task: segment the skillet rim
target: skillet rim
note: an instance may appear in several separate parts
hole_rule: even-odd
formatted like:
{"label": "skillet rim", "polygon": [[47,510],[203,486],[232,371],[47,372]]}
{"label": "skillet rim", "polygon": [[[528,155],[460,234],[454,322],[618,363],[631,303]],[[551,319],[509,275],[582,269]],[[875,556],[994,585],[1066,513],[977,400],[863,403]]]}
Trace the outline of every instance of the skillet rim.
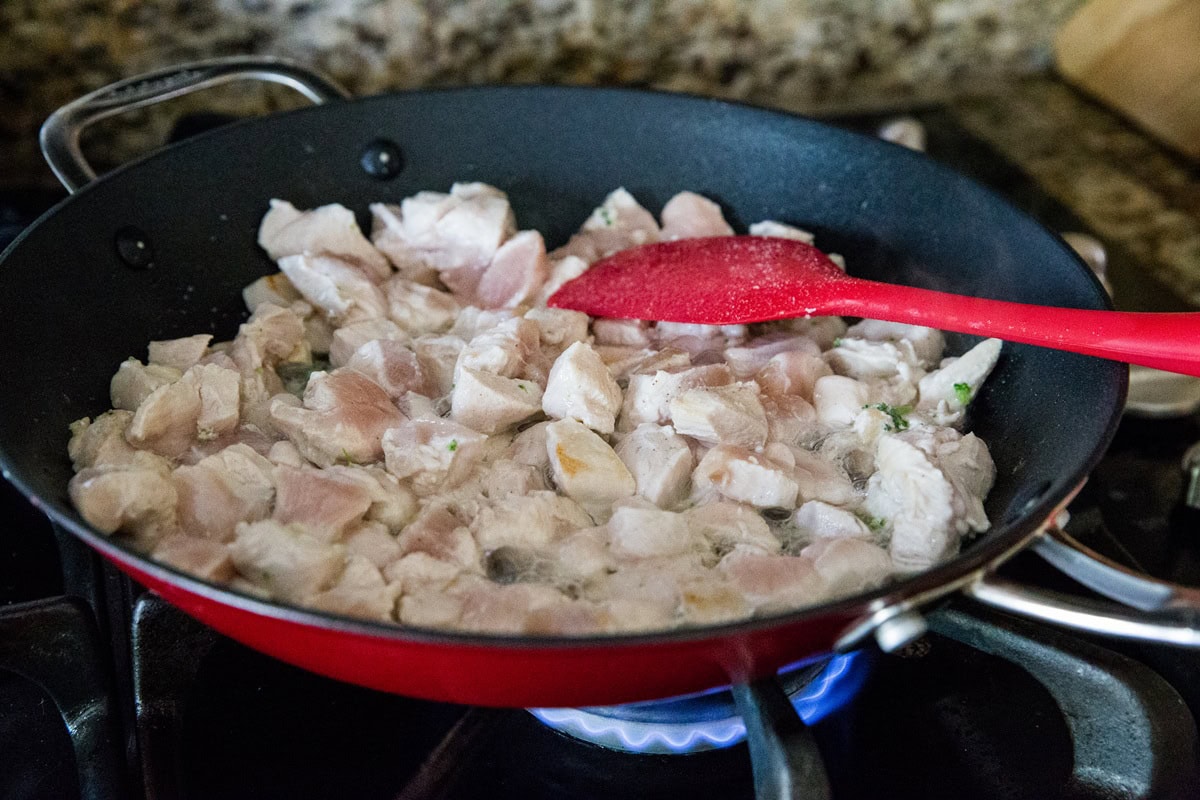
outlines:
{"label": "skillet rim", "polygon": [[[198,578],[152,559],[124,541],[100,534],[74,512],[63,513],[31,491],[0,441],[0,468],[8,479],[34,506],[96,550],[117,561],[126,561],[148,574],[210,601],[268,618],[362,636],[415,644],[487,649],[552,650],[672,645],[728,639],[796,625],[818,617],[859,612],[861,616],[926,594],[933,600],[958,591],[956,584],[968,576],[997,565],[1028,545],[1047,517],[1097,465],[1115,435],[1128,387],[1128,371],[1116,362],[1096,360],[1111,367],[1105,377],[1116,382],[1116,399],[1105,423],[1104,434],[1075,471],[1065,480],[1061,477],[1014,521],[992,527],[951,560],[874,590],[807,607],[737,621],[648,632],[576,636],[499,635],[412,626],[358,618],[265,599]],[[644,88],[531,84],[485,84],[468,86],[416,88],[332,102],[237,121],[152,151],[106,173],[46,211],[0,253],[0,270],[15,251],[62,208],[116,178],[163,158],[178,158],[191,147],[232,134],[243,127],[297,116],[333,113],[344,104],[366,106],[408,96],[491,94],[631,95],[687,105],[705,104],[750,117],[759,116],[782,120],[850,140],[858,150],[880,149],[884,157],[899,161],[910,159],[918,168],[964,184],[1033,225],[1069,258],[1095,293],[1098,304],[1087,307],[1112,309],[1112,302],[1091,270],[1054,231],[989,187],[925,155],[860,132],[845,129],[799,113],[695,94]]]}

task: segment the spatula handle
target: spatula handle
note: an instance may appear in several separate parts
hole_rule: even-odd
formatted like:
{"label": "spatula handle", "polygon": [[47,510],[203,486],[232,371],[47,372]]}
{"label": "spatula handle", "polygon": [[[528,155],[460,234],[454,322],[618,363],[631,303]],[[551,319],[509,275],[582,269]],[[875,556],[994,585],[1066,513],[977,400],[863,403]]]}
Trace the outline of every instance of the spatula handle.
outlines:
{"label": "spatula handle", "polygon": [[953,295],[919,288],[864,281],[856,282],[853,300],[831,300],[829,312],[920,325],[1074,352],[1194,376],[1200,376],[1200,312],[1162,313],[1098,311],[1051,307]]}

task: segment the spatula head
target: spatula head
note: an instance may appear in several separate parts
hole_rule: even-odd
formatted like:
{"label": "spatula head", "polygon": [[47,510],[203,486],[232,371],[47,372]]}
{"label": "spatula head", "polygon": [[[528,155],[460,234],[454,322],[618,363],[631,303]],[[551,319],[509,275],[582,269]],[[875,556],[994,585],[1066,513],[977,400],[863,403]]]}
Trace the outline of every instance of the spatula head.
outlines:
{"label": "spatula head", "polygon": [[624,250],[599,261],[579,277],[563,285],[548,301],[549,306],[581,311],[593,316],[707,324],[736,324],[829,313],[828,303],[837,297],[839,286],[851,280],[821,250],[801,241],[761,236],[735,236],[678,240],[644,245]]}

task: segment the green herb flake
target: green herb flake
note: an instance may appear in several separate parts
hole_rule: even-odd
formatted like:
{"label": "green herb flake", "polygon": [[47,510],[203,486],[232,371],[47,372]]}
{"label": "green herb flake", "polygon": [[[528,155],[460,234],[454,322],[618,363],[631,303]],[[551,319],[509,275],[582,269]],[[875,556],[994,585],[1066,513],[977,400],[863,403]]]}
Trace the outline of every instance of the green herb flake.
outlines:
{"label": "green herb flake", "polygon": [[864,406],[864,408],[873,408],[881,411],[888,415],[891,420],[891,424],[884,424],[884,431],[902,431],[908,429],[909,423],[905,415],[912,411],[912,406],[907,405],[899,406],[891,406],[886,403],[876,403],[878,404]]}
{"label": "green herb flake", "polygon": [[456,439],[452,439],[447,446],[448,452],[455,452],[458,448],[458,443]]}
{"label": "green herb flake", "polygon": [[614,222],[611,211],[606,208],[599,208],[600,217],[606,226],[612,226]]}
{"label": "green herb flake", "polygon": [[965,406],[969,404],[972,399],[972,393],[970,384],[961,382],[953,384],[953,389],[956,397],[960,405]]}
{"label": "green herb flake", "polygon": [[863,512],[856,512],[856,516],[867,525],[870,530],[877,532],[883,529],[887,523],[886,519],[872,516]]}
{"label": "green herb flake", "polygon": [[844,340],[840,337],[838,337],[833,340],[833,346],[838,347],[842,346]]}
{"label": "green herb flake", "polygon": [[518,384],[518,388],[522,391],[528,392],[526,391],[528,391],[527,387],[523,384]]}
{"label": "green herb flake", "polygon": [[347,450],[343,448],[341,452],[340,460],[348,465],[357,465],[357,461],[351,456]]}

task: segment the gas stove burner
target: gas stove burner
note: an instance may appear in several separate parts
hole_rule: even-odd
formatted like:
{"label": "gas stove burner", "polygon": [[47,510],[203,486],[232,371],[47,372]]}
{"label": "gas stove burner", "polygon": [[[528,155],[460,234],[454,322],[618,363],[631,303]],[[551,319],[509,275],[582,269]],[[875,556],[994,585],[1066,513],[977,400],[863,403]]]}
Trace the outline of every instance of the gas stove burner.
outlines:
{"label": "gas stove burner", "polygon": [[[686,697],[609,707],[529,709],[534,716],[549,727],[569,736],[613,750],[643,754],[687,754],[728,747],[744,741],[747,729],[735,710],[732,694],[727,688]],[[800,717],[808,724],[814,723],[840,708],[855,695],[864,682],[868,669],[867,660],[860,652],[836,656],[821,664],[785,669],[780,676],[784,689]]]}

